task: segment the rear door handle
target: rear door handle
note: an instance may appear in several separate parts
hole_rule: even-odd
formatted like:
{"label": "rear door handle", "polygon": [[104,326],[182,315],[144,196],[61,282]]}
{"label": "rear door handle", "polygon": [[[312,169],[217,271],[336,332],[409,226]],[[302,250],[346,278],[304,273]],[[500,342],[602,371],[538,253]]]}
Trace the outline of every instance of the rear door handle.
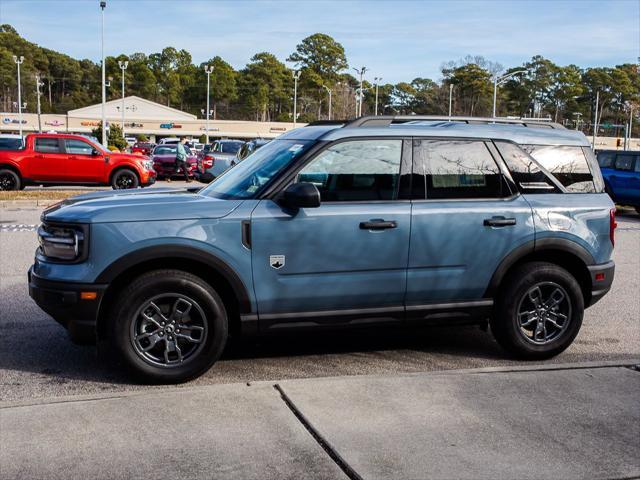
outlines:
{"label": "rear door handle", "polygon": [[394,221],[376,220],[372,220],[367,222],[360,222],[359,227],[360,229],[371,230],[380,230],[397,228],[397,223]]}
{"label": "rear door handle", "polygon": [[497,217],[493,217],[488,219],[484,219],[483,226],[500,227],[516,225],[516,219],[514,218]]}

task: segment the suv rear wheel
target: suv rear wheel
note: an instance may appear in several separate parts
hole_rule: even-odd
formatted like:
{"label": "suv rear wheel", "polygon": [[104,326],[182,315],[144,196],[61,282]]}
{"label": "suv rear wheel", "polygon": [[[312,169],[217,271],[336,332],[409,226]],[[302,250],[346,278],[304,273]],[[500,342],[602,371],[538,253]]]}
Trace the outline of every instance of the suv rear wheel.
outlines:
{"label": "suv rear wheel", "polygon": [[226,343],[228,332],[227,314],[223,302],[213,288],[197,276],[178,270],[158,270],[144,274],[127,287],[119,297],[110,315],[111,333],[110,337],[115,350],[128,368],[143,381],[154,383],[179,383],[195,378],[209,369],[220,356]]}
{"label": "suv rear wheel", "polygon": [[572,343],[581,327],[584,309],[584,301],[581,289],[575,278],[567,271],[555,264],[544,262],[532,262],[523,265],[508,276],[504,283],[506,287],[498,300],[494,314],[491,320],[491,330],[497,342],[508,351],[517,357],[534,360],[550,358],[562,352]]}
{"label": "suv rear wheel", "polygon": [[21,183],[20,178],[14,171],[7,169],[0,169],[0,190],[6,191],[9,190],[21,190]]}

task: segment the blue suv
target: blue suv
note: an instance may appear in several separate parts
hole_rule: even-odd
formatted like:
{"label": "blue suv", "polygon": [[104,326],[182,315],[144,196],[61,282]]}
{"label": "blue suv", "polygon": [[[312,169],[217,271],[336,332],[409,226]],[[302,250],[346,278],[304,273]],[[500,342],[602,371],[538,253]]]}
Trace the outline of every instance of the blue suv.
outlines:
{"label": "blue suv", "polygon": [[604,150],[598,152],[597,157],[605,183],[605,190],[616,203],[633,206],[639,214],[640,212],[640,152],[636,151],[626,151]]}
{"label": "blue suv", "polygon": [[495,338],[506,350],[523,359],[543,359],[559,354],[571,344],[581,327],[583,311],[607,293],[613,280],[614,210],[587,139],[577,131],[494,124],[477,125],[454,122],[408,122],[392,117],[364,117],[346,124],[309,126],[283,134],[200,191],[150,191],[98,192],[69,199],[43,212],[39,234],[40,245],[29,273],[30,294],[39,306],[67,328],[75,342],[97,341],[111,346],[123,362],[145,382],[181,382],[202,374],[220,357],[229,335],[269,334],[292,329],[333,329],[379,325],[420,325],[464,320],[489,325]]}

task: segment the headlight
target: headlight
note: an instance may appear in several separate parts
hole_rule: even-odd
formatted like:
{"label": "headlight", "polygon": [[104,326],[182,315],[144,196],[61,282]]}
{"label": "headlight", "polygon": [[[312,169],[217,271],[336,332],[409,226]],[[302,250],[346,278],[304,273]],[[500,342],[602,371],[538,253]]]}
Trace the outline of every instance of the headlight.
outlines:
{"label": "headlight", "polygon": [[146,170],[153,170],[153,165],[154,167],[153,161],[149,160],[146,160],[142,162],[143,165]]}
{"label": "headlight", "polygon": [[86,226],[78,225],[63,225],[42,224],[38,229],[38,238],[43,255],[48,258],[56,260],[71,261],[79,261],[85,258],[87,253],[87,230]]}

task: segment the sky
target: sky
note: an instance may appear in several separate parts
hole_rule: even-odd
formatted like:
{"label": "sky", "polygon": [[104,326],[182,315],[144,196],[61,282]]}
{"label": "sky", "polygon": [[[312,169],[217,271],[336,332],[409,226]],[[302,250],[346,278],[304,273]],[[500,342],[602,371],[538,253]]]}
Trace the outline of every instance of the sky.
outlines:
{"label": "sky", "polygon": [[[333,0],[245,0],[225,1],[203,0],[108,0],[105,12],[105,50],[107,55],[157,52],[168,46],[189,50],[196,65],[218,54],[236,69],[242,68],[256,52],[269,51],[284,61],[304,37],[319,32],[329,34],[344,46],[350,68],[365,66],[370,70],[365,77],[382,77],[384,82],[396,83],[422,77],[440,80],[440,66],[447,61],[460,59],[466,55],[481,55],[506,67],[516,66],[539,54],[561,65],[604,66],[638,62],[640,55],[640,0],[537,0],[503,0],[493,1],[471,0],[371,0],[367,1]],[[100,59],[100,9],[98,0],[0,0],[0,24],[9,23],[25,38],[42,46],[62,52],[76,58]]]}

